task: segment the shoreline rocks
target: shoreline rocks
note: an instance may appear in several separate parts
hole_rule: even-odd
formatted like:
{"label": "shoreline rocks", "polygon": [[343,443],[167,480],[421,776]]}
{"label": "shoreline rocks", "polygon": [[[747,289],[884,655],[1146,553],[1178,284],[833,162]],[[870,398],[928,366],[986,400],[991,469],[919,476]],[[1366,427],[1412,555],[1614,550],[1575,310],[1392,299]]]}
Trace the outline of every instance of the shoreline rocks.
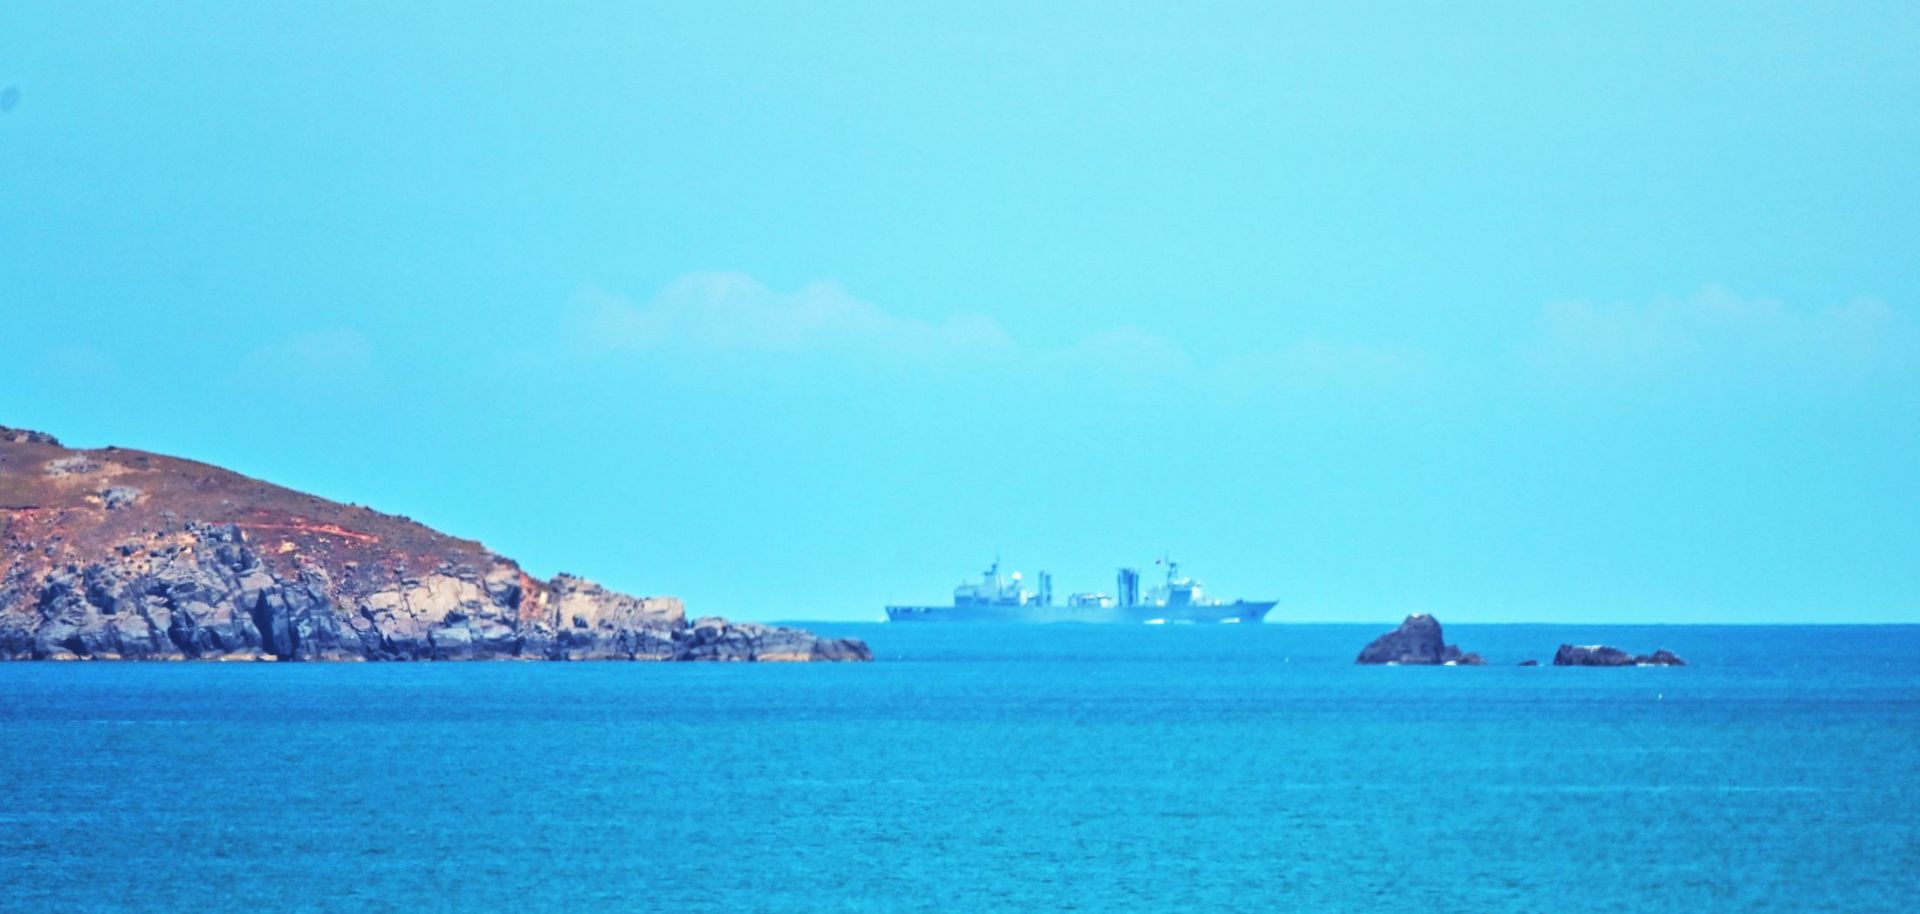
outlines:
{"label": "shoreline rocks", "polygon": [[1402,664],[1407,665],[1484,665],[1484,660],[1476,653],[1464,653],[1455,645],[1445,644],[1441,624],[1434,617],[1424,614],[1414,614],[1407,617],[1399,627],[1375,639],[1364,648],[1355,662],[1362,665]]}

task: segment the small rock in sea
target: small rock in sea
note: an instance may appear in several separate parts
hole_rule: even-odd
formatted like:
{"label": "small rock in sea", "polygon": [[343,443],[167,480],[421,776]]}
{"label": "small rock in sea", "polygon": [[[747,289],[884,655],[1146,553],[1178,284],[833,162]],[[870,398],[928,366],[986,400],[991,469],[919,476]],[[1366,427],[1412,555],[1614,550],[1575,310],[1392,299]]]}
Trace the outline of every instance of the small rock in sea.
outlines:
{"label": "small rock in sea", "polygon": [[1633,657],[1626,652],[1607,645],[1580,645],[1562,644],[1556,652],[1553,662],[1555,666],[1628,666],[1633,664]]}
{"label": "small rock in sea", "polygon": [[1407,617],[1398,628],[1377,638],[1366,646],[1355,662],[1364,665],[1395,664],[1420,665],[1484,665],[1484,661],[1478,654],[1464,653],[1455,645],[1445,644],[1441,624],[1428,614],[1415,614]]}
{"label": "small rock in sea", "polygon": [[1657,666],[1685,666],[1685,661],[1663,648],[1650,655],[1633,655],[1617,648],[1605,645],[1581,645],[1561,644],[1552,662],[1557,666],[1585,666],[1612,667],[1652,665]]}

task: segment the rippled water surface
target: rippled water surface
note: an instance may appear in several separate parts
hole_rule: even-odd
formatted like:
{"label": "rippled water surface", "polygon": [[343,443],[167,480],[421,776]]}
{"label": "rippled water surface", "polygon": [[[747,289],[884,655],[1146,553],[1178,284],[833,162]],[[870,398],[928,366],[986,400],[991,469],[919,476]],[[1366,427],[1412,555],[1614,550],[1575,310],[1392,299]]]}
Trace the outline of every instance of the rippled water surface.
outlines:
{"label": "rippled water surface", "polygon": [[[1351,658],[1380,625],[1009,629],[825,624],[817,629],[868,638],[880,660],[870,665],[393,664],[389,665],[0,664],[0,911],[414,911],[781,910],[814,911],[1321,911],[1634,909],[1857,912],[1901,909],[1920,888],[1920,627],[1801,628],[1448,626],[1449,637],[1496,664],[1485,668],[1354,668]],[[1694,662],[1689,668],[1593,670],[1513,667],[1523,656],[1548,660],[1561,640],[1673,649]]]}

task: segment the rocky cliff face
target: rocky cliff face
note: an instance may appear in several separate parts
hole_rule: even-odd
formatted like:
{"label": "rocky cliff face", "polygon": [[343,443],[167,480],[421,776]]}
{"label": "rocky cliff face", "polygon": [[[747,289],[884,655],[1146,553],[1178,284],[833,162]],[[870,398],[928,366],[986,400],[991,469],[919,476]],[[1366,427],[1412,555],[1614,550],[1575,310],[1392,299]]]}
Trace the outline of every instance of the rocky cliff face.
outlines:
{"label": "rocky cliff face", "polygon": [[1407,617],[1399,627],[1367,644],[1355,662],[1359,664],[1439,665],[1443,664],[1480,665],[1485,661],[1476,653],[1464,653],[1455,645],[1445,644],[1442,627],[1435,617],[1423,614],[1415,614]]}
{"label": "rocky cliff face", "polygon": [[872,659],[863,642],[823,639],[799,630],[703,618],[690,622],[677,597],[630,597],[565,574],[543,582],[475,542],[448,537],[404,518],[308,496],[200,463],[127,449],[73,450],[42,433],[0,428],[0,659],[244,659],[251,660],[568,659],[783,661]]}

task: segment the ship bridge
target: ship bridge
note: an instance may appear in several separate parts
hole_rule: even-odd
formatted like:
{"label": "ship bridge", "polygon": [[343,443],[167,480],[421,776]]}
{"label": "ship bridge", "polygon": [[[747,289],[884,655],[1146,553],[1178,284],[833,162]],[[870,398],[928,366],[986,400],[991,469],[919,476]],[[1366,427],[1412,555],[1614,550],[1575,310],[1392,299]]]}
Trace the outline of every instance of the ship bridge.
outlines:
{"label": "ship bridge", "polygon": [[976,582],[963,582],[954,589],[954,606],[1049,606],[1052,602],[1051,575],[1046,571],[1039,572],[1039,591],[1024,589],[1021,572],[1013,572],[1008,578],[1000,574],[1000,563],[997,557]]}

